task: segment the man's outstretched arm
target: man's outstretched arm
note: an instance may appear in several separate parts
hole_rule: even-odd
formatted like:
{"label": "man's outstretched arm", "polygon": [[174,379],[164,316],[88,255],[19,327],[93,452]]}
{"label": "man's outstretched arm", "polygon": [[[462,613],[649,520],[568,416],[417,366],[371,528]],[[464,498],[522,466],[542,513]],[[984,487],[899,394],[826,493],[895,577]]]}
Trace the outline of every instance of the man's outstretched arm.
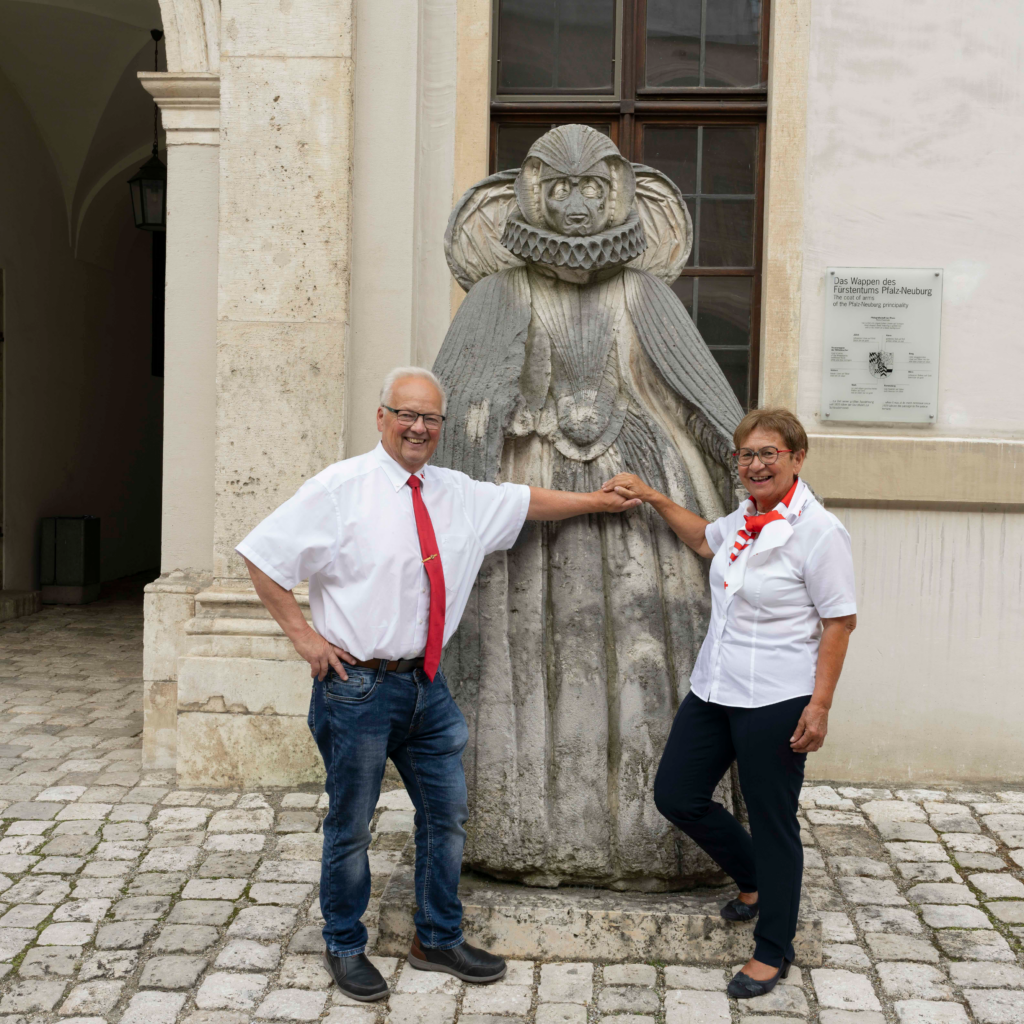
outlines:
{"label": "man's outstretched arm", "polygon": [[310,664],[313,678],[322,680],[332,666],[343,680],[348,679],[342,662],[354,663],[355,659],[347,652],[331,644],[316,632],[306,620],[292,591],[282,587],[248,559],[244,559],[258,597],[284,632],[302,658]]}
{"label": "man's outstretched arm", "polygon": [[642,504],[641,499],[627,499],[613,491],[599,491],[584,493],[569,492],[530,487],[531,497],[526,519],[545,521],[561,520],[588,513],[603,512],[620,512]]}

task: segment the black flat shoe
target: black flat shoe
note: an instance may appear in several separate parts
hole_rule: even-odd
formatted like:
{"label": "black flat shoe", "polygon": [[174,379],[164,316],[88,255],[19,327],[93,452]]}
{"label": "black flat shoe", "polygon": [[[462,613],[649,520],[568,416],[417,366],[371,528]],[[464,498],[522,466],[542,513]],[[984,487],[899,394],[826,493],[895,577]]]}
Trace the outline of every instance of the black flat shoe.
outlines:
{"label": "black flat shoe", "polygon": [[507,968],[504,959],[472,946],[467,941],[449,949],[424,949],[416,937],[408,955],[408,962],[414,969],[447,973],[470,983],[487,983],[499,980],[506,974]]}
{"label": "black flat shoe", "polygon": [[750,921],[757,917],[759,910],[759,902],[751,905],[745,903],[737,897],[727,903],[720,911],[720,916],[726,920],[735,921]]}
{"label": "black flat shoe", "polygon": [[780,980],[787,977],[791,961],[785,960],[773,978],[763,981],[759,981],[740,971],[732,979],[727,988],[727,993],[731,998],[742,999],[753,998],[764,995],[772,991]]}
{"label": "black flat shoe", "polygon": [[345,957],[338,957],[325,950],[324,955],[325,964],[339,990],[355,1000],[366,1002],[378,1001],[388,995],[388,986],[381,974],[363,953]]}

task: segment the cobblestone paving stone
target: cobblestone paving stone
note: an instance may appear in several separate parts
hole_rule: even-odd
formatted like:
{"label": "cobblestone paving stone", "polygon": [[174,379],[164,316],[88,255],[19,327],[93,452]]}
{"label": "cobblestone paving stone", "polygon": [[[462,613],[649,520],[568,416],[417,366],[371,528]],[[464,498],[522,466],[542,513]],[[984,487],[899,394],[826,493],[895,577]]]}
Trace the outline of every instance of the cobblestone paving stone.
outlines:
{"label": "cobblestone paving stone", "polygon": [[[785,1021],[827,1024],[1024,1024],[1024,786],[937,789],[808,783],[800,799],[806,886],[824,917],[824,965],[797,970],[769,996],[737,1003],[724,995],[731,971],[708,965],[511,962],[507,977],[496,986],[472,987],[444,975],[416,972],[394,958],[375,958],[393,990],[387,1001],[360,1005],[337,993],[321,963],[320,915],[317,900],[324,795],[313,791],[232,792],[178,788],[172,773],[146,771],[141,764],[141,604],[138,593],[127,588],[84,609],[53,609],[0,626],[0,1024],[247,1024],[252,1021],[324,1021],[333,1024],[775,1024]],[[378,900],[413,826],[409,800],[397,782],[389,782],[374,819],[371,858],[373,899],[365,918],[373,940]]]}

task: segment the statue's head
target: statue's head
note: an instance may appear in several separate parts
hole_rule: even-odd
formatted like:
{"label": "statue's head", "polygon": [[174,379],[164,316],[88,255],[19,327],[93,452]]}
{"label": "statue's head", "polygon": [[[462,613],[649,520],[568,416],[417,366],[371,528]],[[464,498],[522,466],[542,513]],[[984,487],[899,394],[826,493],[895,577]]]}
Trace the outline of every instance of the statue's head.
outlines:
{"label": "statue's head", "polygon": [[624,222],[632,207],[635,190],[634,170],[606,135],[584,125],[564,125],[551,130],[533,144],[516,180],[516,196],[522,213],[528,223],[567,236],[592,236]]}
{"label": "statue's head", "polygon": [[623,158],[610,138],[588,126],[576,124],[553,128],[533,144],[515,180],[515,194],[519,210],[508,217],[501,244],[524,260],[573,270],[588,271],[623,264],[643,253],[647,244],[635,205],[636,181],[633,166]]}

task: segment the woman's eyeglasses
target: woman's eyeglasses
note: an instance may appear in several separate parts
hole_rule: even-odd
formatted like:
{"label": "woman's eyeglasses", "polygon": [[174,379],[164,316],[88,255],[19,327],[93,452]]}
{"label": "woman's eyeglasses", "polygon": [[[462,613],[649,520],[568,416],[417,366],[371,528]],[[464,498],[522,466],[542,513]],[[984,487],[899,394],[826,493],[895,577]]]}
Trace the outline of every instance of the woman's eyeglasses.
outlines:
{"label": "woman's eyeglasses", "polygon": [[793,450],[783,449],[778,449],[772,446],[768,446],[759,450],[743,449],[731,453],[733,458],[737,461],[739,465],[745,467],[751,465],[756,456],[763,465],[767,466],[775,463],[781,453],[792,453]]}

